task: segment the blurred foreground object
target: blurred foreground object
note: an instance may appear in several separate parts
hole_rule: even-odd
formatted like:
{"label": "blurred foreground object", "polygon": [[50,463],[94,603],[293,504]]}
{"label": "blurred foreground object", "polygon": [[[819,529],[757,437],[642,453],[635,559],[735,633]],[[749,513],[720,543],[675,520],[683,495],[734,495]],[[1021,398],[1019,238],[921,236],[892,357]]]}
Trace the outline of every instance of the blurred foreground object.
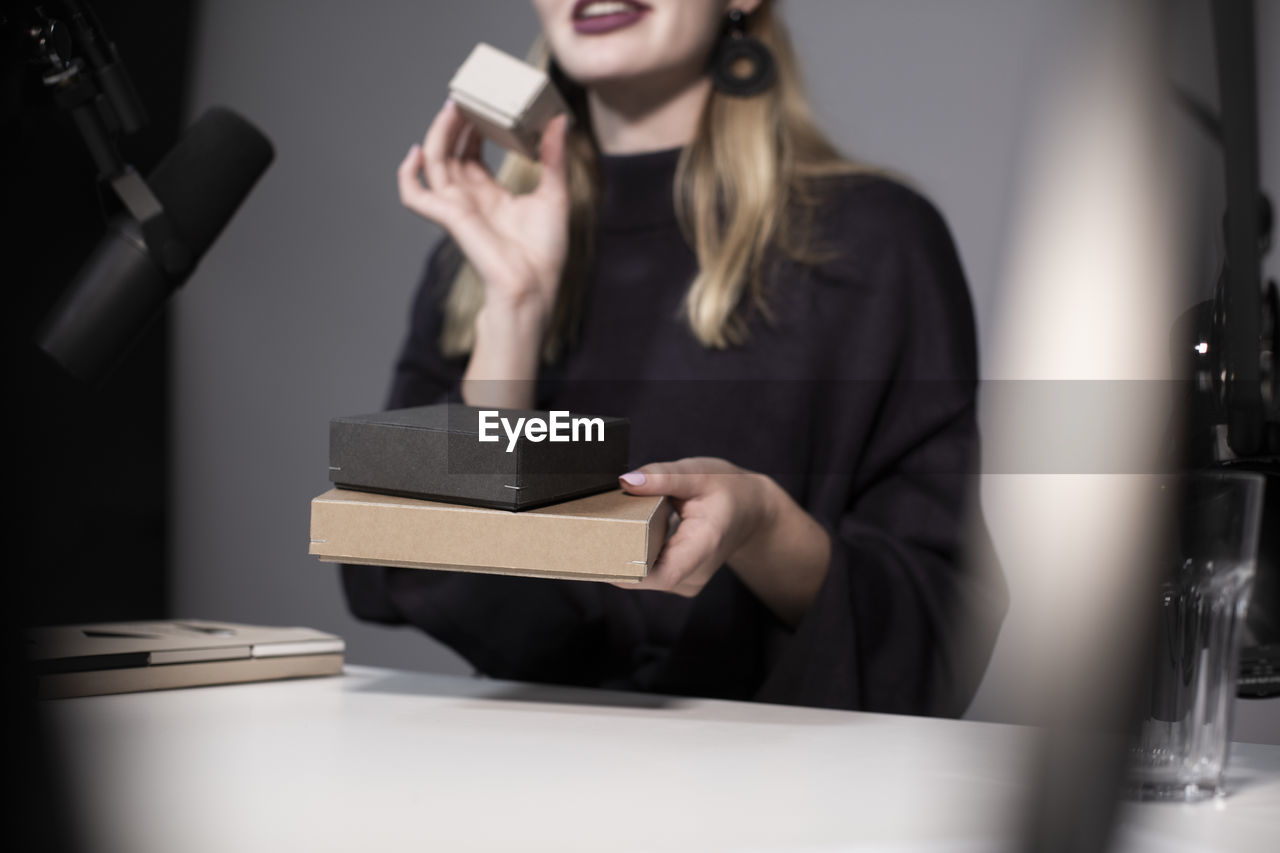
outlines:
{"label": "blurred foreground object", "polygon": [[[1026,769],[1030,775],[1022,849],[1041,851],[1100,851],[1108,849],[1128,742],[1126,731],[1146,658],[1148,596],[1156,586],[1154,540],[1164,518],[1151,473],[1160,470],[1173,395],[1159,393],[1172,379],[1166,345],[1178,278],[1171,213],[1180,202],[1177,182],[1162,158],[1161,107],[1166,102],[1158,46],[1161,19],[1159,3],[1092,1],[1062,12],[1057,56],[1029,136],[991,376],[988,431],[991,454],[1044,434],[1045,425],[1071,424],[1070,446],[1084,473],[1013,473],[986,477],[984,497],[994,514],[1007,513],[1011,534],[1000,555],[1006,566],[1021,565],[1025,587],[1017,604],[1038,628],[1038,643],[1021,651],[1017,675],[1024,699],[1016,718],[1043,726],[1040,743]],[[1087,382],[1138,388],[1145,393],[1100,395],[1088,411],[1075,411],[1069,388]],[[1045,388],[1059,409],[1019,405],[1017,388],[1034,384]],[[1090,463],[1125,458],[1123,470]]]}

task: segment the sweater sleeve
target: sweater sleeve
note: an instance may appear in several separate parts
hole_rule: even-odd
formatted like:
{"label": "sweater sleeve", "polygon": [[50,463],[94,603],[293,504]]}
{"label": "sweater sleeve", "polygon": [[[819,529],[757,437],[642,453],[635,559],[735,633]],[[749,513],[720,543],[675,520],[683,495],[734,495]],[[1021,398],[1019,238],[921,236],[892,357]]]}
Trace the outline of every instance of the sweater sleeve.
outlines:
{"label": "sweater sleeve", "polygon": [[[756,698],[767,701],[893,712],[955,716],[963,713],[980,680],[1008,600],[1002,575],[994,568],[977,504],[979,440],[975,417],[977,358],[973,314],[962,269],[944,221],[922,197],[895,185],[893,202],[876,205],[884,217],[879,248],[861,254],[874,259],[861,278],[876,295],[873,309],[859,302],[857,314],[876,318],[876,329],[864,329],[846,314],[845,321],[862,333],[842,337],[859,342],[857,352],[836,348],[835,360],[872,362],[875,379],[837,380],[822,442],[824,470],[813,472],[809,508],[831,535],[832,555],[824,585],[799,625],[780,642]],[[852,422],[864,419],[867,396],[876,400],[869,430],[855,429]]]}
{"label": "sweater sleeve", "polygon": [[439,340],[444,320],[443,303],[461,262],[460,254],[451,241],[442,239],[428,257],[412,306],[408,332],[395,366],[387,404],[388,409],[427,405],[450,399],[458,399],[461,379],[465,368],[465,359],[447,357],[440,351]]}

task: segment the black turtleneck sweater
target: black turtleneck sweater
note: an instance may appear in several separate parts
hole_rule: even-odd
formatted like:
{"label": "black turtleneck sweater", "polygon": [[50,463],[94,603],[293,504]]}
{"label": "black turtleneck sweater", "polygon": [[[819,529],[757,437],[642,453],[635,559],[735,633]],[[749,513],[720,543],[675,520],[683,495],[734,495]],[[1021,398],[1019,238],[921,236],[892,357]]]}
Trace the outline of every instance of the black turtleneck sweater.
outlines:
{"label": "black turtleneck sweater", "polygon": [[[972,311],[963,273],[945,223],[927,201],[902,185],[872,175],[823,179],[823,206],[814,220],[816,264],[779,260],[767,268],[768,316],[750,314],[747,343],[724,351],[700,346],[680,314],[681,300],[698,266],[676,222],[672,185],[679,150],[602,159],[595,268],[588,284],[583,325],[577,343],[540,376],[538,408],[621,416],[631,419],[631,465],[711,455],[772,477],[832,535],[831,565],[816,600],[794,630],[781,622],[724,566],[693,600],[656,591],[630,591],[605,584],[358,566],[343,566],[344,587],[353,613],[371,621],[414,624],[454,648],[486,675],[505,678],[889,712],[961,714],[979,680],[1005,607],[1004,580],[969,569],[959,558],[978,441],[975,423],[976,351]],[[389,408],[428,404],[456,394],[466,361],[440,354],[441,303],[458,265],[457,251],[445,240],[429,258],[391,390]]]}

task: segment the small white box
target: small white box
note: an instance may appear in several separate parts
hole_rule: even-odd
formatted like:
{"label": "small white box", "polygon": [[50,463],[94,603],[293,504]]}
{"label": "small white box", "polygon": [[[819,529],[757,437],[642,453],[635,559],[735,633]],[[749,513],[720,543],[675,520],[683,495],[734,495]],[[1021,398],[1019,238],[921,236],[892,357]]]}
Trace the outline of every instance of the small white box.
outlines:
{"label": "small white box", "polygon": [[565,104],[546,73],[485,43],[478,43],[449,83],[451,97],[466,116],[486,138],[507,149],[537,161],[540,136],[552,117],[567,110]]}

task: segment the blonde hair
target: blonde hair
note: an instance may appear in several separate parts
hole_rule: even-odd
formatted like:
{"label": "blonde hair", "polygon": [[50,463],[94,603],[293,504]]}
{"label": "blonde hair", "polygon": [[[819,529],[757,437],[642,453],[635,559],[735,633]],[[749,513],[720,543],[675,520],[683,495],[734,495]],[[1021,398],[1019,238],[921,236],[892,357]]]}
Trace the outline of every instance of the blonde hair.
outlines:
{"label": "blonde hair", "polygon": [[[818,127],[803,88],[790,39],[770,0],[765,0],[749,17],[748,33],[768,46],[776,65],[776,84],[758,96],[734,97],[712,89],[692,142],[681,154],[674,178],[677,219],[698,260],[699,270],[685,294],[682,313],[696,339],[705,347],[723,349],[746,341],[746,308],[770,317],[763,272],[767,254],[772,247],[805,264],[820,260],[811,240],[813,213],[819,201],[812,178],[866,170],[840,155]],[[597,194],[596,166],[598,151],[591,129],[584,88],[561,85],[574,117],[567,142],[566,163],[570,200],[569,251],[543,353],[548,362],[576,338],[585,283],[593,260],[592,238]],[[469,352],[474,342],[474,320],[483,303],[483,285],[471,264],[463,262],[444,301],[444,321],[440,343],[445,355],[456,356]],[[530,192],[538,184],[539,166],[518,154],[507,155],[496,179],[514,193]],[[530,53],[530,61],[548,68],[550,56],[541,38]]]}

